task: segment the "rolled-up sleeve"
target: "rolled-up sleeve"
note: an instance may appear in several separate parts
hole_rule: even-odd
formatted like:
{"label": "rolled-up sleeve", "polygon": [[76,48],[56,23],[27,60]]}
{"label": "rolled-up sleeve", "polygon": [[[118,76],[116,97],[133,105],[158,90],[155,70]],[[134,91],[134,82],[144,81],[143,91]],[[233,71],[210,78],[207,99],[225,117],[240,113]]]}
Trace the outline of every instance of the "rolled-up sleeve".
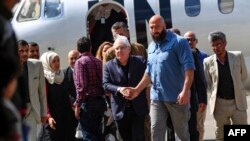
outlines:
{"label": "rolled-up sleeve", "polygon": [[195,70],[195,67],[193,58],[192,51],[186,39],[181,39],[179,42],[180,46],[178,48],[177,46],[177,51],[179,55],[177,56],[179,56],[179,60],[180,62],[183,66],[183,68],[185,71],[191,69],[191,70]]}

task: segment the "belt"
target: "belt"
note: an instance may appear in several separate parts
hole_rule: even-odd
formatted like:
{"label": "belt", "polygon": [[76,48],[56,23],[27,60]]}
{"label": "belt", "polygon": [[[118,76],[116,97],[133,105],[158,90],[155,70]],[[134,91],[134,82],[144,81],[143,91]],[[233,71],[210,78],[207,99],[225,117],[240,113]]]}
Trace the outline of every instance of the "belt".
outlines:
{"label": "belt", "polygon": [[99,100],[104,99],[104,96],[88,96],[86,97],[85,97],[84,101],[88,101]]}
{"label": "belt", "polygon": [[235,99],[235,97],[225,96],[218,96],[218,98],[229,100]]}

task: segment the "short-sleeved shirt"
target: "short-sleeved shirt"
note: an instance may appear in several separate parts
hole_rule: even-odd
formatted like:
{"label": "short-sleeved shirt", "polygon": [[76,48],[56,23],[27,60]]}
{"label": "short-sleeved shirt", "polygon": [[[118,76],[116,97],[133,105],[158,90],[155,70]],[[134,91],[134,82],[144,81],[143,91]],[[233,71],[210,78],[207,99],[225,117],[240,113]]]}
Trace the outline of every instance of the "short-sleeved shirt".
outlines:
{"label": "short-sleeved shirt", "polygon": [[192,52],[187,41],[183,37],[179,36],[168,30],[166,30],[166,34],[165,38],[162,42],[158,43],[153,41],[148,48],[148,60],[147,64],[146,73],[150,76],[152,83],[151,91],[150,94],[151,100],[156,100],[168,102],[176,102],[179,94],[183,88],[185,76],[185,71],[189,69],[194,70],[195,68]]}

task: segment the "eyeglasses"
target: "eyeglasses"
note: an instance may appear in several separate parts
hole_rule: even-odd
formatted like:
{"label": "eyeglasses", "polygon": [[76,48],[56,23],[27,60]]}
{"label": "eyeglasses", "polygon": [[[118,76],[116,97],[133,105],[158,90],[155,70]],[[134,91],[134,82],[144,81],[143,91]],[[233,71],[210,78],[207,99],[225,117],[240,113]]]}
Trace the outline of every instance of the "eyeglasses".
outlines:
{"label": "eyeglasses", "polygon": [[196,40],[195,38],[186,38],[188,42],[191,41],[192,42]]}

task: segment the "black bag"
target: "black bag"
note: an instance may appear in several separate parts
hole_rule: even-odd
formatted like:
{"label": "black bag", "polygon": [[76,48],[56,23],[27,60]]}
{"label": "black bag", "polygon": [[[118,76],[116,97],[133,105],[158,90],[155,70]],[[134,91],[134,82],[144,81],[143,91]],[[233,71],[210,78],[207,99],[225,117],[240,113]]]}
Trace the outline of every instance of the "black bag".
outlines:
{"label": "black bag", "polygon": [[53,135],[53,131],[54,133],[53,128],[52,130],[47,122],[46,124],[42,125],[42,128],[38,136],[38,141],[52,141]]}

